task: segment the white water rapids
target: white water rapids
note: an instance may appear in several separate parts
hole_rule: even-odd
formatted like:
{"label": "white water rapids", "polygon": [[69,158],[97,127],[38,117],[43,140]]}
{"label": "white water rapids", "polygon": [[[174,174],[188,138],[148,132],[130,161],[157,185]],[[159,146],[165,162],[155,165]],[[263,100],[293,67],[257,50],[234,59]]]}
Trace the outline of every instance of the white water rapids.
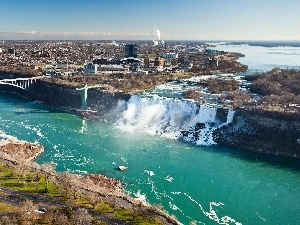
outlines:
{"label": "white water rapids", "polygon": [[186,141],[192,142],[198,145],[207,145],[216,144],[213,139],[213,131],[218,128],[232,122],[234,113],[234,111],[230,110],[228,112],[226,121],[222,122],[217,118],[217,108],[210,107],[205,105],[198,105],[191,101],[186,101],[170,98],[162,98],[157,96],[149,97],[132,96],[128,101],[126,109],[123,111],[121,119],[115,124],[122,129],[133,132],[142,131],[152,134],[157,134],[168,138],[177,139],[182,139]]}

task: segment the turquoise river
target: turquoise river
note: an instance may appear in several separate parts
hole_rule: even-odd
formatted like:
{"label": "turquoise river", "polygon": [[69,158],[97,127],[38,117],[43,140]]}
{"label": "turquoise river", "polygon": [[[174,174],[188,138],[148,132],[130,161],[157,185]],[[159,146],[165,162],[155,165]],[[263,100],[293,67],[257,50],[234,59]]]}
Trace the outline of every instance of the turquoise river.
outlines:
{"label": "turquoise river", "polygon": [[[100,173],[119,179],[125,183],[124,188],[127,193],[132,196],[153,204],[161,204],[170,215],[175,215],[182,224],[190,224],[193,220],[197,224],[270,224],[295,225],[300,223],[300,160],[296,159],[251,153],[240,149],[228,148],[215,145],[198,145],[185,141],[180,141],[165,135],[160,135],[142,130],[131,131],[123,128],[119,123],[115,125],[99,122],[85,120],[77,116],[43,106],[37,103],[29,101],[12,94],[0,92],[0,130],[19,139],[41,143],[45,148],[45,152],[37,159],[37,163],[54,162],[58,171],[68,171],[76,173]],[[268,64],[259,65],[244,58],[249,65],[249,69],[258,70],[269,69],[268,65],[278,65],[277,61],[280,54],[271,54],[269,58],[275,57],[275,61]],[[246,51],[250,56],[257,53],[256,46],[223,46],[219,49],[235,49],[241,52]],[[284,57],[289,53],[296,57],[300,57],[300,47],[295,50],[283,49]],[[295,64],[284,64],[281,59],[279,66],[290,68],[299,66],[300,60]],[[120,164],[129,168],[122,172],[116,169]],[[148,126],[150,131],[154,126]],[[277,53],[282,49],[275,49]],[[147,126],[152,121],[147,121]],[[260,52],[264,51],[259,47]]]}

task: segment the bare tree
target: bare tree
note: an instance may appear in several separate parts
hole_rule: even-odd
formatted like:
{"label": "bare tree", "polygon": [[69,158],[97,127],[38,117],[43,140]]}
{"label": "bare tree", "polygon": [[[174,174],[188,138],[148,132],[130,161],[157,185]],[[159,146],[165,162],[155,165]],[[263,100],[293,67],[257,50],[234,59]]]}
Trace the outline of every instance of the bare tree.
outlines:
{"label": "bare tree", "polygon": [[67,172],[62,172],[64,173],[60,173],[59,178],[63,183],[61,184],[63,185],[65,189],[65,194],[67,198],[68,196],[68,189],[70,185],[70,181],[72,180],[71,174]]}
{"label": "bare tree", "polygon": [[51,162],[52,163],[41,164],[41,169],[45,177],[45,193],[49,192],[48,191],[48,186],[49,178],[53,173],[55,170],[55,164]]}
{"label": "bare tree", "polygon": [[17,224],[17,222],[15,218],[13,217],[3,216],[1,217],[0,218],[0,224],[3,225],[13,225]]}
{"label": "bare tree", "polygon": [[133,210],[132,217],[133,222],[137,216],[141,214],[142,204],[142,202],[138,202],[137,204],[132,204],[132,212]]}
{"label": "bare tree", "polygon": [[23,221],[22,224],[35,224],[36,216],[36,212],[35,212],[38,208],[32,201],[26,200],[23,205],[19,208],[18,213],[19,216],[17,217]]}
{"label": "bare tree", "polygon": [[80,225],[90,225],[93,218],[89,213],[87,209],[83,208],[78,208],[75,212],[74,216],[75,224]]}
{"label": "bare tree", "polygon": [[68,225],[72,223],[69,220],[68,216],[67,216],[63,214],[58,211],[56,211],[53,216],[52,224],[55,225]]}
{"label": "bare tree", "polygon": [[36,191],[38,190],[38,183],[41,177],[40,176],[41,167],[40,164],[39,164],[35,162],[30,162],[30,167],[32,168],[33,172],[32,182],[34,182]]}
{"label": "bare tree", "polygon": [[98,195],[89,193],[90,194],[86,195],[87,201],[88,199],[89,204],[91,204],[94,209],[96,206],[100,201],[100,199]]}
{"label": "bare tree", "polygon": [[[19,154],[17,157],[17,159],[18,163],[16,167],[16,172],[18,181],[19,183],[20,178],[25,179],[25,178],[27,171],[26,171],[28,164],[27,165],[27,161],[23,156],[22,158]],[[25,180],[24,181],[25,183]]]}

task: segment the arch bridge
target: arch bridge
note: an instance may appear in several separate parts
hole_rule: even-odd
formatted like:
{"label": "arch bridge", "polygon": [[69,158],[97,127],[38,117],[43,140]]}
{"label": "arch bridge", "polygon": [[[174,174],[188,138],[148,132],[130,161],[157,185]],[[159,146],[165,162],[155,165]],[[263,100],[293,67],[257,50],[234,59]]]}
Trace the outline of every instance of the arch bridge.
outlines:
{"label": "arch bridge", "polygon": [[33,77],[31,78],[22,78],[8,79],[4,79],[0,80],[0,84],[13,86],[28,91],[33,83],[34,83],[39,79],[44,78],[42,77]]}

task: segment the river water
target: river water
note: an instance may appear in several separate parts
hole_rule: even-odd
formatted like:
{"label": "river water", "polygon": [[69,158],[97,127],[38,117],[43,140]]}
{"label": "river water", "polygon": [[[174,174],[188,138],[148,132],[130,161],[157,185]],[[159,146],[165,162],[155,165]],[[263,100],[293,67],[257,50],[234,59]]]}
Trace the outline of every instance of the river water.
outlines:
{"label": "river water", "polygon": [[[251,153],[240,149],[228,148],[214,145],[208,137],[198,142],[190,142],[188,138],[177,140],[180,129],[186,129],[199,122],[203,122],[206,127],[206,132],[200,135],[209,137],[210,133],[214,128],[230,121],[231,113],[223,121],[219,121],[214,112],[210,108],[196,109],[192,102],[184,102],[171,98],[162,98],[154,99],[150,97],[136,96],[127,103],[127,110],[122,113],[121,119],[113,125],[101,122],[87,121],[77,116],[43,106],[14,95],[0,92],[0,127],[6,134],[15,136],[20,139],[39,143],[45,146],[45,151],[36,161],[42,163],[53,161],[57,166],[57,171],[68,171],[76,173],[101,173],[122,180],[125,184],[124,189],[130,195],[153,204],[161,204],[169,214],[176,216],[181,223],[188,224],[192,221],[201,224],[299,224],[300,218],[300,161],[296,159]],[[300,64],[300,48],[279,49],[285,54],[269,54],[267,59],[260,55],[262,61],[250,58],[266,51],[274,51],[270,48],[262,50],[257,46],[244,46],[222,45],[217,47],[221,50],[239,51],[247,55],[242,60],[247,60],[250,70],[267,70],[275,65],[285,68],[297,68]],[[285,61],[286,56],[292,54],[298,60],[293,63],[289,60]],[[129,168],[124,171],[116,170],[120,164]]]}

